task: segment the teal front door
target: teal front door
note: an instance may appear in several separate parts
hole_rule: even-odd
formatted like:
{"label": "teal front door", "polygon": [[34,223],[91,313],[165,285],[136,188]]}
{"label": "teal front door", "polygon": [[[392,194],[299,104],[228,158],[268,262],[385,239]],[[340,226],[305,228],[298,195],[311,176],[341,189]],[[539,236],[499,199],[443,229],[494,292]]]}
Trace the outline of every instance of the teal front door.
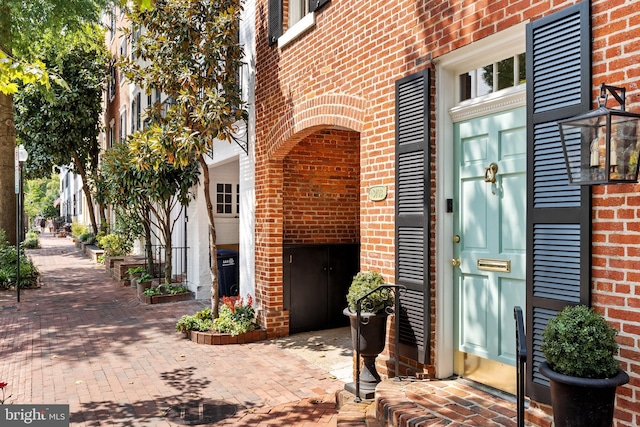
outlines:
{"label": "teal front door", "polygon": [[525,308],[526,188],[526,113],[524,107],[454,123],[455,198],[454,203],[454,257],[451,264],[454,269],[454,307],[455,355],[454,368],[457,374],[509,392],[515,391],[515,331],[513,309],[516,305]]}

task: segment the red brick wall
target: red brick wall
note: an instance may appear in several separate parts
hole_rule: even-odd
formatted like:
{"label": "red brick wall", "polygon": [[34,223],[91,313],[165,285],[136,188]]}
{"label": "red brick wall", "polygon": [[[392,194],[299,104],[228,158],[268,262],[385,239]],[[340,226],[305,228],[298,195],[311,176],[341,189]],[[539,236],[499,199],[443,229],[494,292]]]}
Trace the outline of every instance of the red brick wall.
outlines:
{"label": "red brick wall", "polygon": [[[344,127],[360,132],[360,222],[361,268],[380,270],[389,282],[394,281],[394,114],[394,81],[431,66],[431,61],[458,48],[527,20],[532,21],[577,2],[540,0],[460,1],[421,1],[399,0],[394,2],[333,0],[317,14],[315,27],[283,49],[267,45],[267,0],[257,0],[256,122],[257,232],[256,263],[258,291],[266,295],[272,289],[277,296],[262,307],[266,312],[286,318],[278,297],[282,283],[281,246],[290,225],[283,208],[287,199],[282,194],[284,184],[282,159],[304,138],[327,128]],[[631,384],[620,391],[619,419],[639,426],[640,358],[638,335],[640,328],[640,185],[596,187],[593,198],[594,212],[593,302],[620,330],[620,359],[631,378]],[[627,86],[629,111],[640,112],[640,12],[639,3],[625,0],[593,0],[593,66],[594,100],[599,82]],[[380,203],[367,200],[367,191],[373,185],[386,185],[389,197]],[[432,302],[433,328],[438,315]],[[431,272],[431,283],[435,284],[435,266]],[[438,148],[432,145],[434,158]],[[435,180],[439,171],[432,170]]]}
{"label": "red brick wall", "polygon": [[284,225],[284,243],[294,244],[311,243],[357,243],[359,239],[359,133],[339,130],[328,130],[310,136],[301,141],[284,159],[283,217]]}
{"label": "red brick wall", "polygon": [[[592,303],[619,331],[619,358],[622,368],[632,377],[629,385],[618,389],[618,395],[616,415],[617,425],[640,425],[640,342],[640,185],[614,185],[593,187],[593,212]],[[602,82],[615,86],[624,86],[627,90],[627,111],[640,113],[640,3],[618,0],[594,2],[592,6],[593,58],[593,109]],[[616,102],[610,96],[609,108],[617,108]]]}
{"label": "red brick wall", "polygon": [[[130,124],[131,119],[130,104],[130,97],[128,83],[123,83],[120,78],[121,75],[119,67],[116,72],[115,97],[111,100],[109,99],[108,84],[105,90],[106,108],[104,113],[105,139],[107,146],[109,142],[110,123],[113,118],[114,122],[114,143],[118,142],[120,133],[120,108],[124,106],[127,110],[127,119]],[[121,29],[130,27],[130,22],[126,19],[126,15],[120,13],[120,8],[114,8],[116,15],[116,32],[112,38],[110,31],[107,31],[105,36],[107,48],[115,61],[119,59],[119,53],[123,35]],[[107,20],[106,25],[110,25],[108,15],[104,17]],[[130,53],[130,44],[126,50]]]}

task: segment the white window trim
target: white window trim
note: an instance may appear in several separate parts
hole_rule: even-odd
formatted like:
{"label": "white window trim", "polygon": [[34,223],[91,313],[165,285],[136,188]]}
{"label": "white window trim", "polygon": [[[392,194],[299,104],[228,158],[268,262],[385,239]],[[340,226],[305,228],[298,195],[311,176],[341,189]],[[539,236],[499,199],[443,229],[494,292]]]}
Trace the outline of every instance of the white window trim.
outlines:
{"label": "white window trim", "polygon": [[126,107],[124,107],[120,109],[119,114],[119,124],[120,122],[119,135],[118,142],[124,142],[126,139],[128,134],[127,133],[127,111]]}
{"label": "white window trim", "polygon": [[298,38],[307,31],[315,26],[315,14],[316,13],[312,12],[307,14],[300,20],[286,31],[283,35],[278,38],[278,48],[282,49],[283,48]]}
{"label": "white window trim", "polygon": [[[221,181],[215,183],[215,192],[214,192],[216,200],[215,204],[216,206],[214,210],[216,218],[238,218],[239,212],[238,213],[239,205],[237,199],[239,195],[238,182]],[[217,195],[219,194],[217,190],[217,184],[227,185],[227,184],[231,185],[231,201],[230,203],[232,212],[228,213],[222,212],[217,212]],[[226,203],[223,203],[224,206]]]}

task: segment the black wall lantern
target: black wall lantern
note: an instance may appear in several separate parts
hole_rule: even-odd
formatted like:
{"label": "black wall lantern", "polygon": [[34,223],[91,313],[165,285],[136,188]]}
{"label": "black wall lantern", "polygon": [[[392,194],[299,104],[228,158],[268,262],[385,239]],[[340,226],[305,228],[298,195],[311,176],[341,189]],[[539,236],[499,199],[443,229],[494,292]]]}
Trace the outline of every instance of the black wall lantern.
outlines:
{"label": "black wall lantern", "polygon": [[[592,185],[637,182],[638,174],[638,160],[640,133],[640,114],[636,114],[625,111],[625,88],[609,86],[602,83],[598,103],[598,108],[587,113],[559,121],[560,135],[570,184],[579,185]],[[609,92],[620,105],[620,110],[613,110],[606,107]]]}

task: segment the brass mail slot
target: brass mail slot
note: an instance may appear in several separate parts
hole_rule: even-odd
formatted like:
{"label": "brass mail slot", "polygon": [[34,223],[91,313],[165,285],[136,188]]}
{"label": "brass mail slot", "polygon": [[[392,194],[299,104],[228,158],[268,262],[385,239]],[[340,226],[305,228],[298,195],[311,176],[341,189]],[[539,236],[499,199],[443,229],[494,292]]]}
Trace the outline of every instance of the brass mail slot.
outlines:
{"label": "brass mail slot", "polygon": [[507,273],[511,271],[511,260],[486,259],[477,259],[477,269],[486,271],[507,272]]}

